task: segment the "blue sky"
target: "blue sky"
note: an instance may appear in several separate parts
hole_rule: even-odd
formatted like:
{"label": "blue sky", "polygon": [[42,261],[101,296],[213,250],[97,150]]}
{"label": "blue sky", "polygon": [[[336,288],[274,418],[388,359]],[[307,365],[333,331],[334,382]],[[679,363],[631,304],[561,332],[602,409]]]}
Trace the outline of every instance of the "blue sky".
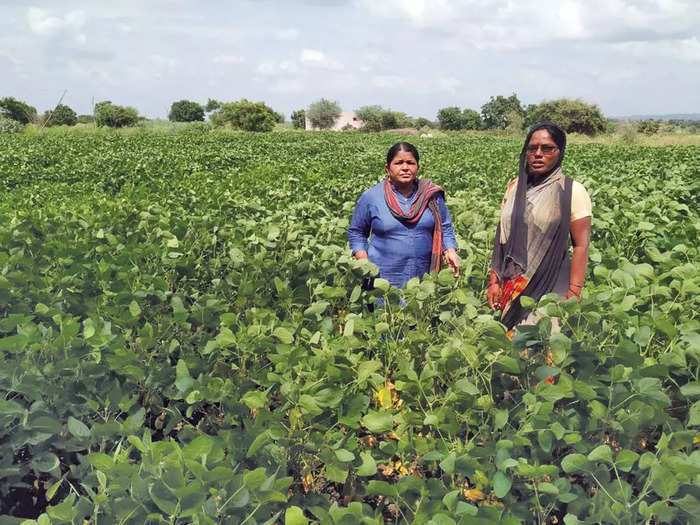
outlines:
{"label": "blue sky", "polygon": [[346,111],[374,103],[416,116],[434,118],[439,108],[451,105],[479,109],[492,95],[516,93],[525,104],[560,97],[580,98],[598,104],[607,115],[700,112],[700,0],[562,0],[554,2],[523,0],[292,0],[187,1],[183,0],[60,1],[0,1],[0,96],[13,95],[44,111],[53,106],[66,88],[65,102],[80,113],[90,113],[92,98],[135,107],[148,118],[165,117],[172,102],[183,98],[205,102],[209,97],[227,101],[242,98],[261,100],[286,115],[322,97],[337,100]]}

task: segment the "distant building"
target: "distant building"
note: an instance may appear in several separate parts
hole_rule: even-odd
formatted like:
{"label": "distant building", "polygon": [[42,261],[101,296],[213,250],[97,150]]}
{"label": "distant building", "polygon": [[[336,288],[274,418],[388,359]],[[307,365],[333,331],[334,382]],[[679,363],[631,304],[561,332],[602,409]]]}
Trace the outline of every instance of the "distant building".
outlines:
{"label": "distant building", "polygon": [[[355,112],[350,111],[348,112],[342,112],[339,118],[335,122],[333,126],[328,129],[339,131],[350,127],[354,129],[359,129],[363,123],[360,119],[358,119]],[[306,117],[305,124],[307,130],[319,130],[320,128],[314,127],[308,117]]]}

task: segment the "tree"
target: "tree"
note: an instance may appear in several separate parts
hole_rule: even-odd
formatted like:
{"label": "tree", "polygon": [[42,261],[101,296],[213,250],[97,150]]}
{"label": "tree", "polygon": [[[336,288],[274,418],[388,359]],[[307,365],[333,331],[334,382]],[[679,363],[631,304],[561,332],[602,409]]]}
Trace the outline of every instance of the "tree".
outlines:
{"label": "tree", "polygon": [[463,126],[463,114],[459,107],[453,106],[440,109],[438,112],[437,117],[440,129],[445,130],[460,130]]}
{"label": "tree", "polygon": [[24,125],[19,122],[15,120],[0,114],[0,134],[5,133],[19,133],[23,131]]}
{"label": "tree", "polygon": [[299,129],[306,129],[306,111],[303,109],[301,109],[296,111],[292,112],[290,118],[292,122],[294,128]]}
{"label": "tree", "polygon": [[308,109],[306,114],[310,121],[313,127],[323,129],[328,129],[332,127],[334,123],[341,115],[341,109],[337,102],[331,101],[323,98],[311,104]]}
{"label": "tree", "polygon": [[568,133],[580,133],[590,135],[605,132],[608,122],[596,105],[586,103],[580,100],[562,98],[549,101],[545,101],[537,105],[529,105],[525,114],[525,125],[530,126],[542,121],[549,121],[558,125]]}
{"label": "tree", "polygon": [[16,121],[22,124],[27,124],[36,120],[37,116],[37,109],[12,97],[6,97],[1,99],[0,100],[0,115],[1,115]]}
{"label": "tree", "polygon": [[370,132],[377,132],[383,129],[382,115],[385,109],[378,105],[372,105],[368,106],[363,106],[355,111],[357,118],[363,122],[362,130]]}
{"label": "tree", "polygon": [[76,112],[66,105],[60,104],[52,111],[46,111],[41,119],[46,127],[63,125],[72,126],[78,122],[78,118]]}
{"label": "tree", "polygon": [[221,102],[218,101],[214,99],[209,98],[207,101],[206,105],[204,107],[205,112],[209,113],[218,109],[221,107]]}
{"label": "tree", "polygon": [[424,117],[419,117],[415,119],[414,124],[417,129],[420,129],[426,127],[430,128],[434,128],[436,127],[434,122]]}
{"label": "tree", "polygon": [[268,132],[272,130],[278,118],[278,114],[273,110],[262,102],[251,102],[246,99],[242,99],[236,102],[222,103],[218,111],[212,115],[211,119],[214,124],[220,126],[228,124],[234,128],[246,131],[264,132]]}
{"label": "tree", "polygon": [[170,121],[177,122],[185,122],[204,121],[204,108],[196,102],[185,100],[181,100],[172,103],[168,117]]}
{"label": "tree", "polygon": [[470,109],[464,109],[462,112],[462,119],[463,129],[470,130],[478,130],[483,127],[483,123],[480,114],[476,110]]}
{"label": "tree", "polygon": [[283,113],[279,112],[273,110],[273,115],[275,119],[275,122],[280,124],[284,124],[285,120],[285,117]]}
{"label": "tree", "polygon": [[104,126],[118,128],[132,126],[139,120],[138,113],[135,108],[116,105],[112,104],[111,101],[105,101],[95,104],[95,121],[98,126]]}
{"label": "tree", "polygon": [[505,129],[511,123],[513,115],[524,115],[524,110],[516,94],[514,93],[509,97],[504,97],[500,95],[496,97],[491,96],[489,102],[483,105],[481,109],[484,125],[488,129]]}

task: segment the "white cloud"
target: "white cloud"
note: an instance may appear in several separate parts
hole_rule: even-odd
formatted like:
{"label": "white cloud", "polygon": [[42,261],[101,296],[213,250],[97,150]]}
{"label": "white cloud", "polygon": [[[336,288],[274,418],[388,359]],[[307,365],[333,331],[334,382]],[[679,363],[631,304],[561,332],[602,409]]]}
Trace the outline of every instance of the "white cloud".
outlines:
{"label": "white cloud", "polygon": [[516,2],[508,0],[466,0],[459,2],[416,0],[357,0],[359,6],[367,11],[370,16],[381,19],[395,30],[394,20],[410,24],[409,31],[432,30],[435,34],[427,36],[434,41],[442,38],[442,48],[453,51],[471,47],[481,50],[509,50],[547,46],[563,40],[606,41],[615,42],[677,38],[680,33],[687,37],[697,33],[697,25],[700,21],[700,3],[696,0],[662,0],[641,2],[630,0],[564,0],[544,7],[540,0],[520,0]]}
{"label": "white cloud", "polygon": [[83,10],[70,11],[63,16],[52,15],[48,10],[35,7],[30,7],[27,12],[27,22],[32,33],[42,36],[53,36],[64,30],[75,31],[83,27],[86,21],[86,16]]}
{"label": "white cloud", "polygon": [[661,40],[650,42],[643,41],[618,43],[613,45],[615,50],[626,55],[644,59],[655,58],[663,58],[687,62],[700,62],[700,40],[696,37],[678,40]]}
{"label": "white cloud", "polygon": [[244,62],[244,58],[242,56],[234,55],[219,55],[212,59],[213,63],[228,65],[240,64]]}
{"label": "white cloud", "polygon": [[256,73],[266,76],[286,75],[296,73],[300,70],[298,66],[294,61],[288,60],[276,61],[270,60],[266,60],[259,63],[256,69]]}
{"label": "white cloud", "polygon": [[329,57],[321,51],[313,49],[303,49],[300,55],[300,59],[301,63],[310,67],[315,67],[332,70],[342,70],[343,66],[341,63]]}
{"label": "white cloud", "polygon": [[286,28],[278,30],[275,34],[275,36],[278,40],[287,41],[296,40],[299,36],[299,30],[295,28]]}

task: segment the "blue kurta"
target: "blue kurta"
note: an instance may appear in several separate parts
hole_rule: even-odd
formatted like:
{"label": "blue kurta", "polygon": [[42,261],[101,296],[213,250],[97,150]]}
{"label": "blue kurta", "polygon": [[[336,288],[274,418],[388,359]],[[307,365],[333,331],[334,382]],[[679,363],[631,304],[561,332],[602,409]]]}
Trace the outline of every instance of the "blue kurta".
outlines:
{"label": "blue kurta", "polygon": [[[392,286],[401,287],[413,277],[420,277],[430,270],[433,231],[435,222],[433,212],[427,206],[418,222],[413,224],[405,223],[393,216],[384,198],[384,181],[362,193],[357,203],[348,231],[348,238],[353,254],[362,251],[367,251],[369,260],[379,267],[380,277],[389,281]],[[436,198],[442,219],[443,240],[442,251],[451,248],[458,248],[450,216],[442,196],[438,194]],[[415,193],[406,198],[394,188],[394,191],[403,211],[408,212]]]}

